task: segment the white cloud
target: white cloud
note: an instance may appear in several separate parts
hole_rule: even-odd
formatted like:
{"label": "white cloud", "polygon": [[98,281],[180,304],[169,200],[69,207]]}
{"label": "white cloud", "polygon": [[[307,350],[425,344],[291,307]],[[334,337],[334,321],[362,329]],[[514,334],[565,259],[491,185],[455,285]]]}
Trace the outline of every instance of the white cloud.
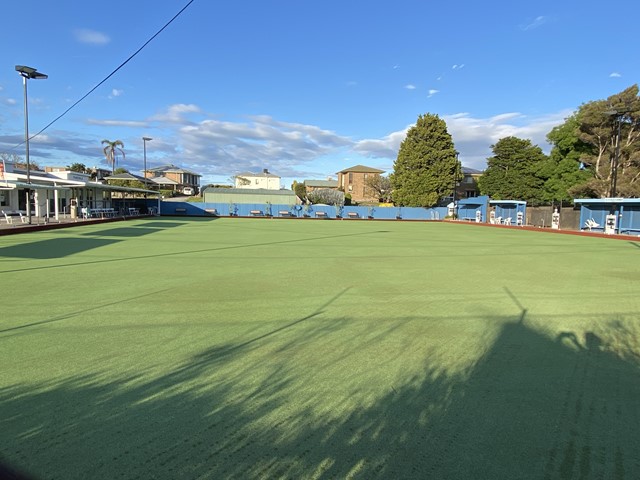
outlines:
{"label": "white cloud", "polygon": [[452,66],[452,70],[458,70],[464,68],[465,65],[463,64],[455,64]]}
{"label": "white cloud", "polygon": [[107,97],[110,99],[112,99],[120,96],[125,92],[121,89],[114,89],[116,88],[112,89],[111,94]]}
{"label": "white cloud", "polygon": [[439,93],[439,90],[435,89],[430,89],[428,92],[428,97],[426,98],[430,98],[436,94]]}
{"label": "white cloud", "polygon": [[534,19],[526,24],[520,25],[521,30],[526,31],[535,29],[540,27],[545,24],[549,21],[549,17],[543,16],[539,16]]}
{"label": "white cloud", "polygon": [[8,98],[4,100],[5,104],[12,106],[17,104],[17,101],[15,99],[11,98]]}
{"label": "white cloud", "polygon": [[109,37],[104,33],[88,29],[76,29],[74,33],[76,40],[82,43],[94,45],[105,45],[111,41]]}
{"label": "white cloud", "polygon": [[491,146],[503,137],[512,136],[527,139],[544,150],[548,152],[549,146],[546,141],[546,136],[554,127],[563,123],[565,119],[574,112],[570,110],[565,110],[552,114],[534,117],[515,112],[500,114],[487,118],[476,118],[466,113],[443,116],[449,132],[452,136],[457,150],[461,152],[461,160],[465,166],[480,169],[486,168],[486,159],[492,155]]}
{"label": "white cloud", "polygon": [[612,72],[609,76],[609,77],[614,78],[618,78],[622,76],[620,73],[616,72]]}
{"label": "white cloud", "polygon": [[84,122],[89,125],[93,125],[113,127],[119,127],[136,128],[145,127],[148,123],[143,121],[119,120],[104,120],[92,119],[88,119]]}
{"label": "white cloud", "polygon": [[367,139],[355,142],[353,149],[357,153],[367,157],[394,159],[396,158],[400,145],[406,136],[407,130],[411,127],[409,126],[403,130],[394,132],[380,139]]}
{"label": "white cloud", "polygon": [[[203,175],[203,182],[222,181],[242,170],[259,171],[266,168],[286,179],[323,178],[353,164],[361,163],[388,170],[395,159],[409,126],[379,137],[369,138],[353,138],[313,125],[283,121],[264,115],[236,119],[220,118],[202,111],[196,104],[177,104],[169,106],[155,116],[138,121],[123,119],[87,120],[88,124],[113,128],[114,135],[125,143],[127,150],[127,164],[123,166],[133,171],[141,167],[140,162],[142,146],[140,139],[143,131],[153,137],[153,161],[170,162],[192,169]],[[484,169],[493,144],[508,135],[528,139],[547,151],[546,136],[553,127],[561,124],[573,111],[563,111],[554,114],[535,117],[516,112],[506,112],[487,117],[477,117],[465,112],[441,116],[446,123],[464,165],[473,168]],[[57,132],[52,138],[40,137],[38,156],[45,158],[76,156],[80,160],[102,162],[100,139],[105,137],[83,139],[75,132]],[[0,137],[0,149],[5,145],[14,146],[21,138]]]}
{"label": "white cloud", "polygon": [[166,110],[151,117],[150,120],[162,122],[182,124],[187,123],[186,115],[191,114],[200,114],[201,110],[199,107],[193,104],[175,104],[169,106]]}
{"label": "white cloud", "polygon": [[412,84],[406,84],[404,88],[408,90],[415,90],[416,88],[416,86]]}

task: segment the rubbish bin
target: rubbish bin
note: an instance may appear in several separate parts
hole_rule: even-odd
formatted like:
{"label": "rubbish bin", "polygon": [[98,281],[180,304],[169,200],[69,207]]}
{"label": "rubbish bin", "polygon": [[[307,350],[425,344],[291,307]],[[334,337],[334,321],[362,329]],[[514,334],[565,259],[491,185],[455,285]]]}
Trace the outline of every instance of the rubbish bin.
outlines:
{"label": "rubbish bin", "polygon": [[554,229],[559,229],[560,219],[560,215],[558,212],[557,208],[555,208],[553,213],[552,216],[551,228]]}
{"label": "rubbish bin", "polygon": [[606,215],[604,233],[607,234],[614,234],[616,233],[617,223],[616,215],[612,214]]}

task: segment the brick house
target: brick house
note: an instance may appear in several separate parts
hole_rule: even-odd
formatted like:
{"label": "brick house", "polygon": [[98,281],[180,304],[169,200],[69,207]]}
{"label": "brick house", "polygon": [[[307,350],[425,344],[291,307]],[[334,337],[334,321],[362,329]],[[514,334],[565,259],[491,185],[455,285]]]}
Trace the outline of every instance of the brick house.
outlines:
{"label": "brick house", "polygon": [[162,188],[169,189],[182,193],[195,194],[199,192],[201,175],[191,171],[190,171],[171,164],[153,168],[149,168],[143,172],[145,177],[157,184]]}
{"label": "brick house", "polygon": [[377,196],[370,191],[366,185],[366,181],[370,176],[383,174],[385,171],[374,168],[361,165],[357,165],[338,172],[338,188],[346,194],[351,195],[352,201],[359,202],[378,202]]}

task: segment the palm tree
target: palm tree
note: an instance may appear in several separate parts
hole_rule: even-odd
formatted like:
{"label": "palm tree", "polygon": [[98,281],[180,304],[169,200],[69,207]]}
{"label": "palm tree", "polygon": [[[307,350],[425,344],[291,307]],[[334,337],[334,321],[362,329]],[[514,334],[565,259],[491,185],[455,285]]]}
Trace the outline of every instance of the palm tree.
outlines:
{"label": "palm tree", "polygon": [[125,154],[123,149],[124,145],[122,141],[118,140],[112,141],[104,139],[101,143],[106,146],[102,149],[108,162],[112,167],[112,173],[114,172],[117,161],[117,156],[119,152],[124,160]]}

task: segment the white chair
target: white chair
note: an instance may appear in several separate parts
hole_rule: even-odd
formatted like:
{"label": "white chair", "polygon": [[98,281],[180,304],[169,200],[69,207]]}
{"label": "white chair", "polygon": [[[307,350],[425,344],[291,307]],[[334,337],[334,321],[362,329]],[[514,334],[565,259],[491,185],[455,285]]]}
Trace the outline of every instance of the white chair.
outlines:
{"label": "white chair", "polygon": [[595,228],[599,228],[601,226],[592,218],[585,220],[585,228],[586,228],[590,231]]}
{"label": "white chair", "polygon": [[21,218],[21,223],[28,223],[28,218],[23,215],[22,212],[19,212],[20,220]]}
{"label": "white chair", "polygon": [[504,219],[503,224],[506,225],[511,225],[512,221],[512,218],[510,217],[508,217]]}
{"label": "white chair", "polygon": [[500,225],[502,222],[502,217],[495,217],[494,222],[496,224]]}
{"label": "white chair", "polygon": [[13,224],[13,218],[7,214],[4,210],[2,210],[2,214],[3,214],[8,225],[9,224]]}

